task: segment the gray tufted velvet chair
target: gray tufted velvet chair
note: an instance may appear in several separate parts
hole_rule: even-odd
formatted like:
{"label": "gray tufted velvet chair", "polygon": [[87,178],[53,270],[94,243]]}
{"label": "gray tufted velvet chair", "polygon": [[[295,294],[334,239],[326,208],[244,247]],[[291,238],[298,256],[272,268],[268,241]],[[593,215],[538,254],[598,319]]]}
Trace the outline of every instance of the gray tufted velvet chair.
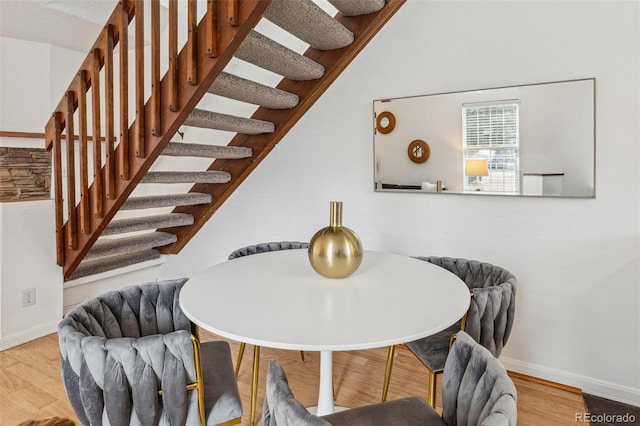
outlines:
{"label": "gray tufted velvet chair", "polygon": [[67,313],[58,327],[63,382],[70,401],[80,421],[86,425],[207,425],[239,423],[242,413],[241,402],[235,377],[228,343],[221,341],[200,343],[195,336],[196,328],[186,317],[179,306],[179,292],[187,279],[181,279],[140,285],[106,293],[82,303]]}
{"label": "gray tufted velvet chair", "polygon": [[476,342],[474,338],[465,332],[459,331],[455,336],[455,340],[445,364],[442,387],[442,418],[445,424],[449,426],[475,425],[480,426],[515,426],[517,422],[517,393],[514,385],[502,364],[484,347]]}
{"label": "gray tufted velvet chair", "polygon": [[[234,251],[228,256],[228,260],[232,260],[241,257],[268,252],[284,250],[301,249],[307,249],[309,244],[305,242],[289,241],[280,241],[276,242],[261,243],[240,248]],[[254,345],[254,360],[252,382],[250,417],[250,424],[254,423],[256,408],[259,365],[260,347]],[[239,347],[238,356],[235,369],[235,375],[238,376],[246,345],[246,343],[241,342]],[[300,351],[301,358],[304,363],[305,357],[304,351]]]}
{"label": "gray tufted velvet chair", "polygon": [[304,249],[308,248],[309,244],[305,242],[287,241],[278,241],[280,242],[258,243],[260,244],[251,245],[235,250],[229,255],[228,260],[250,255],[273,251],[297,249]]}
{"label": "gray tufted velvet chair", "polygon": [[[429,371],[429,402],[435,408],[436,375],[442,373],[449,350],[451,337],[459,330],[464,330],[475,340],[490,351],[493,356],[498,358],[509,337],[515,317],[515,303],[516,279],[514,275],[505,269],[488,263],[458,258],[432,256],[417,258],[444,268],[458,276],[469,288],[472,296],[469,309],[461,321],[432,336],[406,343],[407,347],[422,361]],[[385,375],[382,400],[386,400],[392,367],[395,346],[391,346],[389,350]]]}
{"label": "gray tufted velvet chair", "polygon": [[347,410],[320,417],[310,414],[294,397],[289,387],[286,376],[280,365],[276,363],[270,363],[267,375],[267,384],[262,426],[389,426],[420,425],[431,426],[515,426],[517,421],[517,396],[516,389],[501,363],[486,349],[464,332],[459,332],[448,357],[444,368],[442,398],[442,417],[422,398],[410,397]]}
{"label": "gray tufted velvet chair", "polygon": [[306,425],[315,426],[391,426],[408,426],[423,425],[427,419],[440,420],[439,416],[427,403],[424,399],[417,397],[410,397],[347,410],[320,417],[313,415],[299,402],[295,399],[289,386],[287,378],[280,364],[276,362],[271,362],[268,369],[265,400],[262,415],[262,426],[302,426]]}

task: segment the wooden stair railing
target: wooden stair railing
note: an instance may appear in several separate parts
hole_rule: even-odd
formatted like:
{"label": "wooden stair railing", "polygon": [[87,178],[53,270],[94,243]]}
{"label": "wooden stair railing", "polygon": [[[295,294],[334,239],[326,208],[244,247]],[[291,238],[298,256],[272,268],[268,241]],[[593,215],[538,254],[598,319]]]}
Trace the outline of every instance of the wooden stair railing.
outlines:
{"label": "wooden stair railing", "polygon": [[[45,127],[45,141],[47,149],[53,149],[54,157],[57,263],[62,266],[65,278],[69,277],[167,144],[232,57],[236,49],[260,19],[271,0],[208,0],[206,15],[196,24],[196,0],[188,0],[188,39],[178,55],[177,0],[169,1],[169,69],[160,81],[159,0],[153,0],[151,10],[151,70],[147,79],[151,81],[152,88],[149,98],[145,97],[144,38],[144,0],[122,0],[118,4]],[[135,19],[134,93],[129,93],[128,37],[129,27]],[[119,47],[119,101],[116,105],[114,51]],[[89,149],[93,151],[93,181],[89,187]],[[100,139],[104,133],[106,158],[103,162],[102,143],[88,144],[89,140]],[[135,118],[130,124],[128,106],[131,99],[136,107]],[[92,118],[91,122],[92,136],[88,135],[88,113],[90,109]],[[79,139],[79,155],[74,145],[62,142]],[[116,122],[120,122],[119,137],[116,136]],[[63,163],[66,168],[66,177],[63,182]],[[67,153],[63,162],[63,148]],[[76,203],[78,188],[80,196]],[[87,99],[90,90],[92,99]]]}
{"label": "wooden stair railing", "polygon": [[[263,16],[273,0],[209,0],[201,22],[197,22],[196,0],[169,0],[166,52],[161,52],[160,15],[159,0],[151,0],[149,32],[144,29],[144,0],[122,0],[115,9],[45,128],[46,147],[54,153],[57,259],[67,280],[86,256],[108,252],[111,241],[91,249],[138,184],[160,182],[161,175],[147,172],[182,125],[195,125],[191,115],[197,105]],[[320,78],[299,81],[283,78],[277,88],[298,99],[295,106],[282,109],[259,107],[248,121],[270,125],[268,133],[235,134],[228,145],[237,151],[249,152],[250,156],[221,156],[209,166],[210,177],[197,179],[195,184],[188,195],[208,198],[203,204],[176,207],[173,212],[182,220],[162,224],[174,227],[156,230],[162,238],[161,253],[178,253],[333,82],[363,48],[407,0],[372,0],[376,7],[364,14],[351,16],[336,15],[335,19],[353,35],[353,43],[328,50],[317,50],[311,47],[304,53],[305,59],[325,70]],[[166,72],[161,80],[161,54],[169,60]],[[184,22],[178,22],[178,3],[187,10]],[[187,40],[182,48],[178,46],[179,28]],[[129,38],[133,38],[133,61],[129,57]],[[291,5],[280,3],[276,9],[288,11]],[[145,47],[145,35],[149,35],[150,47]],[[110,226],[105,234],[112,235],[114,227]],[[146,55],[150,66],[145,69]],[[129,105],[136,109],[130,114]],[[145,91],[145,83],[152,87]]]}

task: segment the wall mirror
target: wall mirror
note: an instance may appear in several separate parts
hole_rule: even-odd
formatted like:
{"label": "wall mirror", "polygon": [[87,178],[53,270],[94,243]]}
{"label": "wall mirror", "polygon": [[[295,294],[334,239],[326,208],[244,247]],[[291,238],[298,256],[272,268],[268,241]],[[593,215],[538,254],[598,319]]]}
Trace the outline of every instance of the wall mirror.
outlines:
{"label": "wall mirror", "polygon": [[[374,100],[374,182],[376,191],[520,196],[595,198],[595,78],[576,80],[378,100]],[[418,163],[408,153],[410,144],[417,140],[425,141],[430,151],[427,160]],[[377,117],[394,117],[393,131],[380,132]]]}

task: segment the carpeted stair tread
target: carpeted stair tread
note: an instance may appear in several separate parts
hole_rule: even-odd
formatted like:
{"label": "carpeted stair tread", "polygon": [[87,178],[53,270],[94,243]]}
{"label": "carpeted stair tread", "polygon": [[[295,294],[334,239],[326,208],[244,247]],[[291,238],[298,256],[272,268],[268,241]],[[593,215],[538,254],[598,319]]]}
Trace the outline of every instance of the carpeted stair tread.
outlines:
{"label": "carpeted stair tread", "polygon": [[162,155],[169,156],[198,157],[222,159],[238,159],[247,158],[252,156],[252,149],[248,147],[232,146],[226,146],[199,144],[176,142],[169,142],[162,153]]}
{"label": "carpeted stair tread", "polygon": [[152,232],[134,236],[110,239],[99,239],[89,251],[85,259],[90,260],[102,257],[134,252],[155,248],[171,244],[177,241],[176,235],[164,232]]}
{"label": "carpeted stair tread", "polygon": [[264,13],[263,17],[309,44],[313,48],[320,50],[329,50],[341,48],[350,45],[354,39],[354,34],[310,0],[273,0]]}
{"label": "carpeted stair tread", "polygon": [[194,109],[185,121],[184,125],[189,126],[214,129],[252,135],[266,133],[272,133],[275,129],[274,123],[258,120],[225,114],[199,109]]}
{"label": "carpeted stair tread", "polygon": [[189,183],[226,183],[230,181],[231,177],[230,173],[221,171],[167,171],[161,172],[148,172],[139,183],[159,183],[166,184]]}
{"label": "carpeted stair tread", "polygon": [[299,97],[292,93],[268,86],[224,72],[221,72],[208,90],[209,93],[236,100],[273,109],[286,109],[295,107],[299,101]]}
{"label": "carpeted stair tread", "polygon": [[345,16],[356,16],[376,12],[383,8],[385,4],[385,0],[327,0]]}
{"label": "carpeted stair tread", "polygon": [[121,208],[121,210],[132,210],[156,208],[162,207],[185,206],[208,204],[212,202],[212,198],[210,194],[199,193],[193,192],[195,193],[190,193],[163,195],[157,195],[134,197],[127,199]]}
{"label": "carpeted stair tread", "polygon": [[311,80],[318,79],[323,76],[325,70],[323,66],[308,58],[293,51],[284,46],[253,30],[252,30],[235,52],[235,57],[251,63],[257,66],[283,76],[292,80]]}
{"label": "carpeted stair tread", "polygon": [[194,224],[194,218],[191,214],[177,213],[169,213],[169,214],[146,216],[115,220],[111,221],[102,234],[104,236],[154,229],[183,226],[188,226]]}
{"label": "carpeted stair tread", "polygon": [[160,253],[156,250],[151,249],[147,250],[143,250],[131,253],[127,253],[99,258],[91,260],[84,260],[67,280],[73,280],[87,276],[96,274],[152,260],[159,259]]}

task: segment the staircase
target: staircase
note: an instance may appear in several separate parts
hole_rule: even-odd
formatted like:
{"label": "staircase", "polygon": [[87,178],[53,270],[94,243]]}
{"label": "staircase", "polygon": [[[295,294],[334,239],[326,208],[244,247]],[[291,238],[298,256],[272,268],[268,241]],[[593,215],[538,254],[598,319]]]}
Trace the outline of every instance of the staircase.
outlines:
{"label": "staircase", "polygon": [[[207,0],[205,11],[197,11],[198,2],[169,0],[167,30],[161,31],[161,7],[158,0],[150,0],[151,26],[145,29],[144,0],[122,0],[115,9],[45,128],[46,147],[53,150],[56,221],[57,263],[62,266],[65,279],[74,279],[157,258],[162,254],[177,254],[263,159],[406,1],[396,0],[327,0],[337,11],[333,18],[311,0]],[[283,77],[275,87],[232,74],[229,63],[238,59]],[[265,19],[310,46],[301,53],[261,34],[255,27]],[[201,106],[210,94],[255,106],[250,118]],[[180,129],[198,129],[229,135],[226,146],[179,140]],[[158,164],[173,164],[177,157],[211,159],[207,170],[163,170]],[[161,188],[157,194],[144,188]],[[180,191],[187,184],[188,192]]]}

